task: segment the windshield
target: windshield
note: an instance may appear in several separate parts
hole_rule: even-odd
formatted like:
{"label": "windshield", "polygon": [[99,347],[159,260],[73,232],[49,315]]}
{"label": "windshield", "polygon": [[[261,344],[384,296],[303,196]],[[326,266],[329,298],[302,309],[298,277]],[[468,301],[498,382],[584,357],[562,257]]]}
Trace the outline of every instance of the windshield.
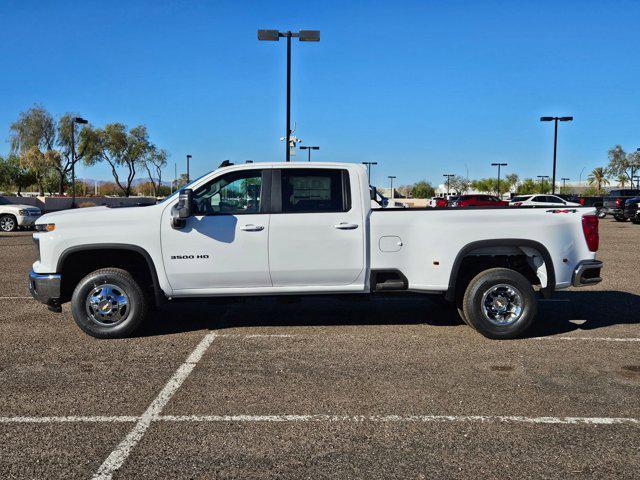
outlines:
{"label": "windshield", "polygon": [[193,180],[187,184],[186,184],[168,196],[163,199],[162,201],[158,202],[158,204],[162,204],[176,197],[182,191],[187,188],[190,188],[194,183],[213,172],[208,172]]}

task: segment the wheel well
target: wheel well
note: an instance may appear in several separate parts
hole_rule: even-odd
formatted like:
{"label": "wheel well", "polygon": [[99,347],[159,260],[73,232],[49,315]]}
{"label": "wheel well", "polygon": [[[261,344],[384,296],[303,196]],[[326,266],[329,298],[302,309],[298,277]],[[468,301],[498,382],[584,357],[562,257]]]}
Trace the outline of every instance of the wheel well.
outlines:
{"label": "wheel well", "polygon": [[454,264],[446,297],[450,301],[455,300],[459,294],[463,294],[470,280],[484,270],[498,267],[511,269],[520,273],[533,285],[538,285],[546,296],[550,295],[555,287],[555,275],[552,262],[547,250],[541,245],[531,241],[517,241],[513,243],[502,241],[497,243],[485,242],[477,242],[468,246],[460,252]]}
{"label": "wheel well", "polygon": [[132,274],[143,290],[153,295],[157,294],[157,276],[153,266],[143,253],[135,250],[119,248],[98,248],[70,252],[62,258],[57,270],[61,275],[61,301],[65,302],[70,300],[74,289],[80,280],[93,271],[103,268],[121,268]]}

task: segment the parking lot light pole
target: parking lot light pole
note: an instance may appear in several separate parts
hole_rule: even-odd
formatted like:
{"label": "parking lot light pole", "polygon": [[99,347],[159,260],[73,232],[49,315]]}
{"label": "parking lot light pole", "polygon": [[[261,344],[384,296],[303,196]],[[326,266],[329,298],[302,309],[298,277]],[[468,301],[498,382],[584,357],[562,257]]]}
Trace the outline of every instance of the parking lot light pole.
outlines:
{"label": "parking lot light pole", "polygon": [[286,132],[285,139],[286,161],[290,162],[290,137],[291,133],[290,124],[290,113],[291,73],[291,38],[294,37],[303,42],[320,42],[320,31],[316,30],[301,30],[298,32],[293,32],[289,31],[283,32],[276,30],[258,30],[258,41],[278,41],[282,37],[287,38],[287,68],[286,91]]}
{"label": "parking lot light pole", "polygon": [[367,165],[368,175],[368,180],[370,186],[371,184],[371,169],[373,165],[377,165],[377,162],[362,162],[362,164]]}
{"label": "parking lot light pole", "polygon": [[447,178],[447,196],[449,196],[450,190],[450,179],[456,175],[454,174],[443,174],[443,176]]}
{"label": "parking lot light pole", "polygon": [[190,180],[190,161],[192,157],[192,155],[188,154],[186,156],[186,180],[188,184]]}
{"label": "parking lot light pole", "polygon": [[311,150],[319,150],[320,147],[318,146],[302,146],[302,144],[299,148],[302,150],[307,150],[308,152],[308,162],[311,162]]}
{"label": "parking lot light pole", "polygon": [[552,194],[555,194],[556,170],[557,145],[558,127],[558,121],[564,122],[569,121],[574,121],[572,116],[563,117],[559,117],[541,117],[540,121],[544,122],[551,121],[555,121],[554,132],[554,142],[553,165],[553,169],[552,190]]}
{"label": "parking lot light pole", "polygon": [[393,180],[396,179],[396,176],[388,176],[388,177],[390,181],[390,191],[391,199],[394,199]]}
{"label": "parking lot light pole", "polygon": [[491,163],[492,166],[497,166],[498,168],[498,185],[497,183],[498,191],[498,196],[501,200],[500,181],[500,174],[501,168],[502,166],[506,166],[509,164],[505,163]]}
{"label": "parking lot light pole", "polygon": [[76,208],[75,180],[75,165],[76,161],[75,142],[75,124],[86,124],[89,122],[85,119],[80,117],[75,117],[72,119],[71,140],[71,160],[72,166],[71,170],[72,176],[72,201],[71,208]]}
{"label": "parking lot light pole", "polygon": [[544,193],[543,190],[543,185],[544,179],[548,179],[550,177],[546,175],[539,175],[536,177],[540,179],[540,193]]}
{"label": "parking lot light pole", "polygon": [[563,183],[563,187],[561,188],[566,189],[566,181],[569,180],[571,180],[569,179],[571,178],[563,177],[561,179]]}

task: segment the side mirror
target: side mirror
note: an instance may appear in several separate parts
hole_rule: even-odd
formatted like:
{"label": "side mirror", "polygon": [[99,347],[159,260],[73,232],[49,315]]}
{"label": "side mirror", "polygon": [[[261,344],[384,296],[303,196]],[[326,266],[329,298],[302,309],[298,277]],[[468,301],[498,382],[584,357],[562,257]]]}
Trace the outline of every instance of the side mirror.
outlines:
{"label": "side mirror", "polygon": [[193,189],[185,189],[180,192],[178,203],[172,207],[171,215],[172,227],[175,229],[180,229],[186,227],[186,219],[193,215]]}
{"label": "side mirror", "polygon": [[370,199],[375,201],[377,198],[377,191],[376,187],[372,186],[370,186]]}

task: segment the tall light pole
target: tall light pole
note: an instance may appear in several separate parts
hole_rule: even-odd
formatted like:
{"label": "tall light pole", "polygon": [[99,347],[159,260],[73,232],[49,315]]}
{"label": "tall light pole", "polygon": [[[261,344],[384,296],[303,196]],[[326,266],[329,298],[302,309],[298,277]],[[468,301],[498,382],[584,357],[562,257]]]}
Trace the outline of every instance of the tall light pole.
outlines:
{"label": "tall light pole", "polygon": [[536,177],[540,179],[540,193],[544,193],[543,190],[543,184],[544,180],[549,178],[549,176],[547,175],[539,175]]}
{"label": "tall light pole", "polygon": [[563,183],[563,187],[561,188],[566,189],[566,181],[569,180],[570,180],[570,178],[564,177],[562,177],[561,180]]}
{"label": "tall light pole", "polygon": [[75,165],[76,161],[75,142],[75,124],[86,124],[89,122],[85,119],[80,117],[73,117],[72,121],[71,138],[71,144],[72,166],[71,170],[72,176],[72,201],[71,208],[75,208],[76,204],[75,183]]}
{"label": "tall light pole", "polygon": [[501,199],[500,180],[500,174],[501,168],[502,166],[506,166],[509,164],[505,163],[491,163],[491,166],[497,166],[498,168],[498,186],[497,184],[498,190],[498,197]]}
{"label": "tall light pole", "polygon": [[311,160],[311,150],[318,150],[321,148],[318,146],[302,146],[302,144],[299,148],[302,150],[307,150],[308,152],[308,162],[312,161]]}
{"label": "tall light pole", "polygon": [[370,186],[371,184],[371,169],[373,165],[377,165],[377,162],[362,162],[362,164],[367,165],[368,173],[368,180]]}
{"label": "tall light pole", "polygon": [[291,38],[296,37],[303,42],[320,42],[320,31],[316,30],[300,30],[298,33],[289,31],[283,32],[276,30],[258,30],[258,40],[263,41],[278,41],[282,37],[287,38],[287,69],[286,92],[286,133],[285,137],[286,161],[290,162],[290,136],[291,132],[290,125],[290,114],[291,74]]}
{"label": "tall light pole", "polygon": [[449,196],[450,190],[450,179],[456,175],[454,174],[443,174],[443,176],[447,178],[447,196]]}
{"label": "tall light pole", "polygon": [[186,182],[189,183],[190,179],[190,161],[192,157],[192,155],[188,154],[186,156],[186,173],[187,179],[186,177]]}
{"label": "tall light pole", "polygon": [[391,198],[392,199],[394,199],[393,181],[395,178],[396,180],[396,176],[388,176],[388,177],[390,181],[390,188],[391,194],[390,192]]}
{"label": "tall light pole", "polygon": [[541,117],[540,120],[544,122],[549,121],[555,121],[554,134],[554,142],[553,165],[553,169],[552,190],[552,194],[555,194],[556,170],[557,145],[558,127],[558,121],[564,122],[569,121],[574,121],[572,116],[563,117],[559,117]]}

